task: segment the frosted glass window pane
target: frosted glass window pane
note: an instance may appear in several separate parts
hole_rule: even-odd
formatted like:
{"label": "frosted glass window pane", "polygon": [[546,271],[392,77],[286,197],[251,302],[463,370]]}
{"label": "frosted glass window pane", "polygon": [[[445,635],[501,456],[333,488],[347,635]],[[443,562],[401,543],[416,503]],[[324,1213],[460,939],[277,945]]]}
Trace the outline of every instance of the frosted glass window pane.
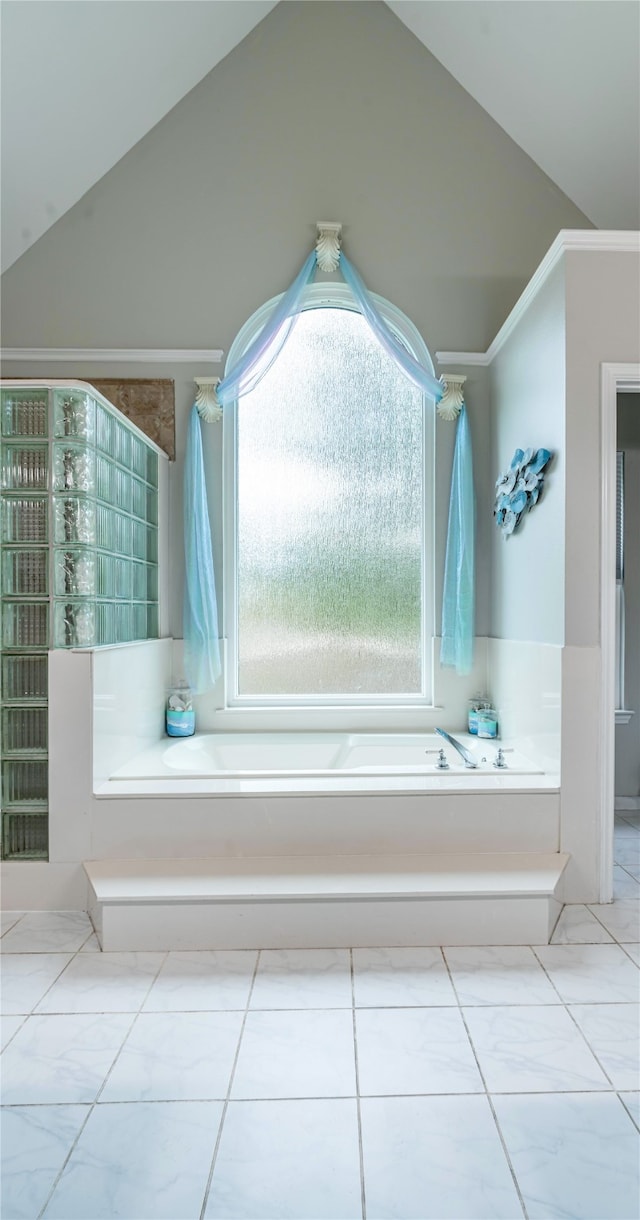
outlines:
{"label": "frosted glass window pane", "polygon": [[278,360],[257,388],[238,403],[238,539],[237,590],[238,689],[240,696],[355,696],[421,694],[422,683],[423,398],[380,347],[360,315],[335,307],[303,312]]}

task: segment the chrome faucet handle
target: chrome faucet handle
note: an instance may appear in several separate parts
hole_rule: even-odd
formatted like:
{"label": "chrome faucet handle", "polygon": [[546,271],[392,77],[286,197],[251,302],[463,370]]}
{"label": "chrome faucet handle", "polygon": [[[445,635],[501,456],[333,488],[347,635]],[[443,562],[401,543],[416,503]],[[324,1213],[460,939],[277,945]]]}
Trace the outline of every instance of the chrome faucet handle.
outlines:
{"label": "chrome faucet handle", "polygon": [[438,754],[438,759],[435,765],[437,769],[444,770],[449,769],[449,765],[445,753],[443,749],[437,750],[425,750],[426,754]]}
{"label": "chrome faucet handle", "polygon": [[494,768],[504,769],[508,766],[503,755],[514,752],[512,748],[503,749],[502,747],[499,747],[496,757],[493,763]]}

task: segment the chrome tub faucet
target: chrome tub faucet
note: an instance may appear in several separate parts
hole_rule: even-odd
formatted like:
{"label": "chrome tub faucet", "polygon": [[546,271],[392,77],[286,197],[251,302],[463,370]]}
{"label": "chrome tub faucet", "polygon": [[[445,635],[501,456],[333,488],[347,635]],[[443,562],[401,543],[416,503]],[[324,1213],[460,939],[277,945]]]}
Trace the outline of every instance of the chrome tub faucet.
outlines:
{"label": "chrome tub faucet", "polygon": [[466,768],[477,769],[478,763],[473,757],[471,753],[459,741],[444,730],[436,727],[435,732],[442,736],[458,753],[463,760]]}

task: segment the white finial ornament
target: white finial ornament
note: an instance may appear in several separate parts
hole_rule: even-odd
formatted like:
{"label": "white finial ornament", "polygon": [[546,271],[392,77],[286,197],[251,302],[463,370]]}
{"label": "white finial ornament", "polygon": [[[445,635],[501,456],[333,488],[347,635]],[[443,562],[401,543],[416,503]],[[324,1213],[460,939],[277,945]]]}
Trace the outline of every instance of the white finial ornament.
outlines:
{"label": "white finial ornament", "polygon": [[338,222],[317,222],[318,237],[316,243],[316,258],[319,269],[325,272],[333,272],[337,270],[339,263],[342,225]]}
{"label": "white finial ornament", "polygon": [[222,419],[223,412],[216,393],[217,387],[221,379],[217,377],[194,378],[197,388],[195,403],[198,413],[205,423],[217,422]]}
{"label": "white finial ornament", "polygon": [[437,403],[436,409],[440,417],[447,421],[453,421],[458,417],[464,403],[464,393],[462,388],[467,379],[465,375],[448,374],[439,378],[444,388],[443,398]]}

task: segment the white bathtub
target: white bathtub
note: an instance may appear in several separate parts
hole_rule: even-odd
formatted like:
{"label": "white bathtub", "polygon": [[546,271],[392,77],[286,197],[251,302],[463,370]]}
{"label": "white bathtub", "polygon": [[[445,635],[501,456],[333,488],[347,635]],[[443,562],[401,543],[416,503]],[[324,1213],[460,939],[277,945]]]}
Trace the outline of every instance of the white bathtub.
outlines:
{"label": "white bathtub", "polygon": [[[164,792],[209,793],[296,791],[422,791],[426,789],[478,791],[548,787],[554,784],[512,743],[488,741],[461,734],[459,739],[479,762],[476,769],[467,768],[455,749],[436,734],[348,733],[236,733],[200,734],[184,739],[164,739],[114,772],[99,794],[146,792],[159,795]],[[504,748],[506,765],[502,770],[493,766],[499,746]],[[436,766],[439,750],[443,748],[449,769],[443,770]]]}

